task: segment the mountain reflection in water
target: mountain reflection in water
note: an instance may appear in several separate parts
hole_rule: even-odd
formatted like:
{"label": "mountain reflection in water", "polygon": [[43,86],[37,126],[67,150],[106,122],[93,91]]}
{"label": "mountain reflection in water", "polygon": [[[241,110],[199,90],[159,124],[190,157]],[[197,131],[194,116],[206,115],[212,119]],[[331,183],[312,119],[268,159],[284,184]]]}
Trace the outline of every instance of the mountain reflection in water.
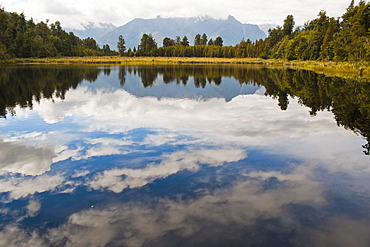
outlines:
{"label": "mountain reflection in water", "polygon": [[370,100],[368,95],[370,84],[364,80],[333,78],[302,70],[286,70],[243,65],[205,66],[52,66],[1,66],[0,87],[0,187],[0,246],[276,246],[368,246],[370,242],[370,184],[369,180]]}

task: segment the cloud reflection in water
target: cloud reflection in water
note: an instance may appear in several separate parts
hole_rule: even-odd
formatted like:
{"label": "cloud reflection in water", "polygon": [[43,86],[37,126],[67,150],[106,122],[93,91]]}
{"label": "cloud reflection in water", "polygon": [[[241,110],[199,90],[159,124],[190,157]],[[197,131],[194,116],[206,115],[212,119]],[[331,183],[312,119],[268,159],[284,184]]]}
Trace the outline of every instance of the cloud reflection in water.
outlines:
{"label": "cloud reflection in water", "polygon": [[[0,245],[65,246],[223,246],[227,244],[265,246],[362,246],[370,241],[366,232],[370,230],[369,217],[356,218],[351,210],[342,210],[348,201],[359,210],[359,214],[369,212],[368,158],[357,149],[362,141],[356,135],[337,126],[331,112],[319,112],[317,117],[308,116],[308,109],[299,105],[296,99],[289,99],[290,105],[287,111],[281,111],[275,100],[261,95],[261,88],[257,94],[240,95],[227,102],[221,98],[210,99],[137,97],[122,89],[107,90],[85,83],[66,93],[63,101],[57,98],[52,101],[43,99],[39,105],[35,103],[32,111],[17,108],[18,117],[26,116],[30,123],[24,130],[16,129],[3,134],[0,144],[0,194],[6,209],[0,211],[5,223],[1,224]],[[57,219],[51,227],[44,223],[49,213]],[[41,121],[39,126],[32,125],[32,121]],[[10,125],[2,123],[2,127],[11,129]],[[95,82],[104,84],[103,77]],[[351,194],[353,188],[359,194]]]}

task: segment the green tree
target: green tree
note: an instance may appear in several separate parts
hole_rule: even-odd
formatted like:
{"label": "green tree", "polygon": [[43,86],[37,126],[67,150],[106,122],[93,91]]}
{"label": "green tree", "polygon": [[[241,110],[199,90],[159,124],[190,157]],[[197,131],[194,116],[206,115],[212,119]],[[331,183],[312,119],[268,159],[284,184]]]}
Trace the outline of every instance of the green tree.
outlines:
{"label": "green tree", "polygon": [[87,48],[88,49],[94,50],[98,50],[99,48],[99,46],[98,46],[96,41],[93,38],[89,37],[85,39],[82,42],[83,46]]}
{"label": "green tree", "polygon": [[164,49],[166,47],[174,46],[175,44],[175,40],[171,39],[167,37],[163,39],[163,45]]}
{"label": "green tree", "polygon": [[7,54],[6,47],[4,44],[0,43],[0,60],[3,59],[7,59],[9,55]]}
{"label": "green tree", "polygon": [[334,56],[334,43],[333,43],[335,35],[340,31],[340,28],[339,21],[333,17],[329,19],[329,22],[328,27],[324,36],[320,52],[320,59],[323,60],[328,61],[333,60]]}
{"label": "green tree", "polygon": [[103,45],[103,51],[104,55],[111,55],[112,52],[109,45],[107,44],[105,45]]}
{"label": "green tree", "polygon": [[181,45],[186,47],[189,46],[189,42],[187,36],[184,36],[181,42]]}
{"label": "green tree", "polygon": [[349,12],[353,10],[354,8],[354,0],[351,0],[351,2],[347,9],[347,12]]}
{"label": "green tree", "polygon": [[370,13],[370,4],[364,1],[360,1],[358,5],[356,6],[351,2],[350,6],[347,8],[347,12],[342,16],[341,29],[335,36],[333,41],[334,59],[338,61],[348,60],[351,61],[370,60],[370,56],[368,48],[369,44]]}
{"label": "green tree", "polygon": [[180,36],[176,36],[176,39],[175,43],[177,46],[181,45],[181,37]]}
{"label": "green tree", "polygon": [[67,56],[96,55],[104,54],[97,45],[95,40],[91,38],[88,38],[82,41],[72,33],[68,33],[62,29],[60,22],[58,21],[49,25],[48,20],[44,22],[34,23],[33,19],[26,20],[24,14],[11,13],[5,12],[4,8],[0,8],[0,43],[2,46],[2,57],[38,57]]}
{"label": "green tree", "polygon": [[200,45],[207,45],[207,40],[208,42],[207,36],[204,32],[203,34],[200,41]]}
{"label": "green tree", "polygon": [[275,51],[276,51],[278,43],[281,41],[284,36],[284,34],[281,27],[279,26],[277,26],[277,27],[273,29],[269,29],[268,32],[269,34],[265,41],[267,43],[266,46],[266,53],[267,53],[269,57],[276,57]]}
{"label": "green tree", "polygon": [[215,40],[214,45],[217,46],[223,46],[223,40],[219,35]]}
{"label": "green tree", "polygon": [[288,36],[292,34],[295,23],[293,15],[288,15],[284,21],[283,27],[282,31],[284,36]]}
{"label": "green tree", "polygon": [[201,35],[199,34],[198,33],[195,37],[194,42],[194,46],[201,45]]}
{"label": "green tree", "polygon": [[246,57],[246,51],[247,43],[244,39],[244,37],[238,45],[236,45],[235,54],[235,56],[239,58],[243,58]]}
{"label": "green tree", "polygon": [[157,46],[157,44],[154,39],[152,35],[153,34],[143,34],[142,39],[141,37],[141,42],[138,48],[138,52],[140,55],[149,56],[156,56]]}
{"label": "green tree", "polygon": [[129,57],[133,57],[134,55],[134,54],[131,48],[129,48],[127,52],[127,56]]}
{"label": "green tree", "polygon": [[125,52],[126,48],[125,43],[125,41],[122,35],[119,35],[117,45],[118,52],[120,56],[123,56]]}
{"label": "green tree", "polygon": [[214,44],[214,42],[212,38],[208,41],[208,45],[211,46],[215,45]]}

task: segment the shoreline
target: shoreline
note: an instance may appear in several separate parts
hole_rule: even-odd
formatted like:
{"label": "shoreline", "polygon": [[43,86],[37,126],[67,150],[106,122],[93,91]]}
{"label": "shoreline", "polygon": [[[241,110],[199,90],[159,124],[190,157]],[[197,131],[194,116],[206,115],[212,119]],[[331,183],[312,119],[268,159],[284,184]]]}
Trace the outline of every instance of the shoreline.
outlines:
{"label": "shoreline", "polygon": [[278,66],[295,69],[302,69],[311,70],[318,73],[343,77],[363,77],[370,78],[370,62],[334,62],[312,61],[300,61],[296,60],[288,61],[280,59],[243,58],[219,58],[197,57],[130,57],[106,56],[104,57],[72,57],[50,58],[17,58],[0,61],[0,65],[39,64],[80,64],[103,65],[167,65],[208,64],[206,65],[215,64],[221,65],[226,64],[230,65],[235,64],[252,64],[270,66]]}

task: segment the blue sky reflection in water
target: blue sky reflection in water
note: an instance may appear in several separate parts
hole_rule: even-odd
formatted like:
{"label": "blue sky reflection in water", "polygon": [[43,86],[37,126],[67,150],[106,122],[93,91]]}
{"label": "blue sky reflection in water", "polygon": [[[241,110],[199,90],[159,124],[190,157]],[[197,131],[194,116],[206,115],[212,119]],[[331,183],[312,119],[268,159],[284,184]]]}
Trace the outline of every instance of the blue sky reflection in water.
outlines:
{"label": "blue sky reflection in water", "polygon": [[[319,111],[315,117],[309,115],[310,109],[298,103],[299,99],[290,97],[287,110],[281,111],[277,99],[264,95],[266,88],[257,82],[242,84],[232,76],[213,77],[213,80],[192,75],[186,77],[164,74],[163,68],[121,67],[90,67],[96,76],[86,74],[80,84],[64,92],[62,97],[41,98],[39,103],[34,100],[32,109],[15,106],[13,117],[8,110],[7,118],[0,119],[0,246],[107,246],[367,246],[370,242],[370,204],[369,159],[361,148],[365,140],[351,131],[338,126],[331,111]],[[49,69],[43,66],[42,73],[48,74],[52,69],[63,73],[63,67]],[[252,72],[261,71],[255,67]]]}

